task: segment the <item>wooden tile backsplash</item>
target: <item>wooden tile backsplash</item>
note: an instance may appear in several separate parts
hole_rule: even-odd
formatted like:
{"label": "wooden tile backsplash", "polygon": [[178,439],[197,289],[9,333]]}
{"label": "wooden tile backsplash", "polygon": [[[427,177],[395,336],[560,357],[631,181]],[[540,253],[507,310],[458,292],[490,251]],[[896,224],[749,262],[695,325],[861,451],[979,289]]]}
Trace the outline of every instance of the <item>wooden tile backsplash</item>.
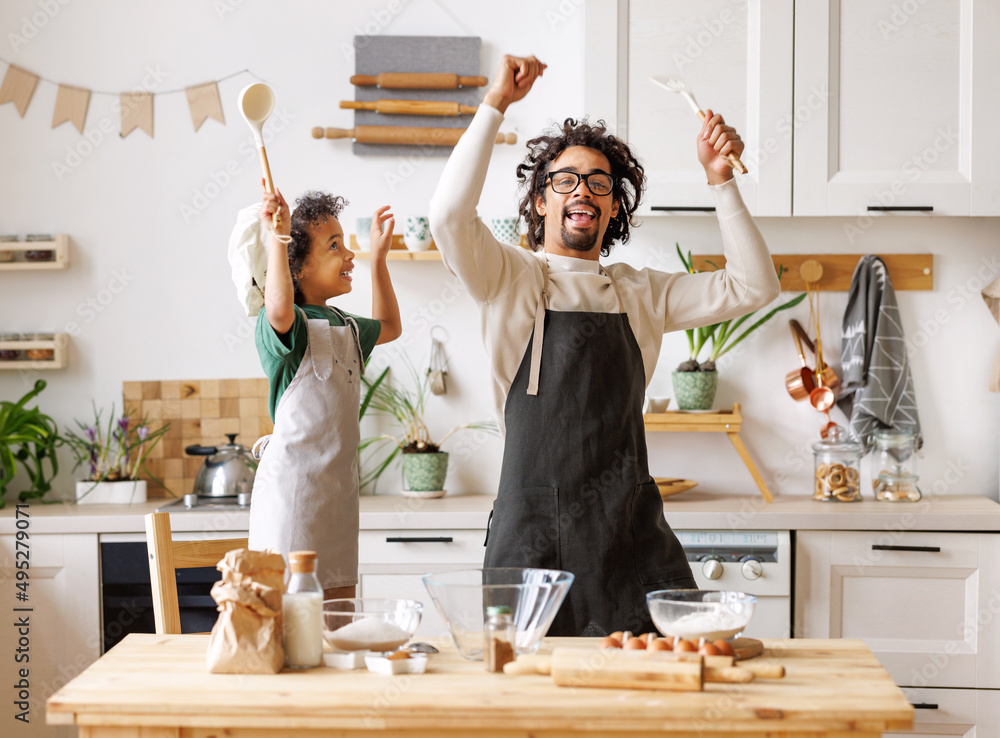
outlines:
{"label": "wooden tile backsplash", "polygon": [[226,434],[237,433],[237,442],[249,448],[261,436],[271,433],[274,428],[268,413],[268,379],[214,379],[129,382],[123,383],[124,407],[138,419],[146,418],[154,430],[169,422],[170,428],[148,457],[145,465],[149,471],[164,482],[166,490],[148,477],[148,496],[156,498],[180,496],[193,490],[194,481],[206,457],[185,456],[184,447],[194,444],[212,446],[227,443]]}

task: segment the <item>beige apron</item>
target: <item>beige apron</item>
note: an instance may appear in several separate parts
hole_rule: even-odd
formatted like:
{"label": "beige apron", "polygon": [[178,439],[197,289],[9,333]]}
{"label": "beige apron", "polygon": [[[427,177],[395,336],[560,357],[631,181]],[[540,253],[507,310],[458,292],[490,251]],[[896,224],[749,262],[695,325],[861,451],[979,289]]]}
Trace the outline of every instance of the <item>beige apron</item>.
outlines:
{"label": "beige apron", "polygon": [[308,319],[308,347],[296,374],[284,392],[276,408],[274,433],[258,441],[254,448],[261,460],[256,474],[251,501],[249,547],[255,550],[272,548],[287,558],[290,550],[313,550],[317,552],[317,576],[324,589],[358,584],[359,485],[357,459],[361,378],[364,367],[355,320],[341,314],[347,325],[336,327],[321,319]]}

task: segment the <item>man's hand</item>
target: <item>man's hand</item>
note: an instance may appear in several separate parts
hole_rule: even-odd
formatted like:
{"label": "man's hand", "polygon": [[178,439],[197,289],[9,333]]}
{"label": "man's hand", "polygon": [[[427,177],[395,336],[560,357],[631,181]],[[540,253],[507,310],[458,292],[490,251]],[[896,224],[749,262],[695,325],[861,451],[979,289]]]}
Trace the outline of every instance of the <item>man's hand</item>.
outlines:
{"label": "man's hand", "polygon": [[732,166],[726,157],[730,153],[734,153],[738,158],[746,147],[735,129],[727,125],[721,116],[709,109],[705,111],[706,117],[697,139],[697,156],[705,171],[710,185],[720,184],[733,178]]}
{"label": "man's hand", "polygon": [[510,104],[523,98],[530,90],[537,78],[541,76],[547,66],[533,56],[525,57],[516,57],[504,54],[495,78],[484,99],[484,103],[504,113]]}
{"label": "man's hand", "polygon": [[262,198],[262,205],[259,214],[259,218],[267,231],[274,232],[273,216],[275,212],[280,212],[279,231],[278,236],[287,236],[290,232],[290,210],[279,189],[275,194],[264,192]]}
{"label": "man's hand", "polygon": [[372,259],[379,259],[384,261],[392,245],[392,237],[394,225],[394,217],[389,211],[391,206],[382,206],[373,213],[370,235],[371,243]]}

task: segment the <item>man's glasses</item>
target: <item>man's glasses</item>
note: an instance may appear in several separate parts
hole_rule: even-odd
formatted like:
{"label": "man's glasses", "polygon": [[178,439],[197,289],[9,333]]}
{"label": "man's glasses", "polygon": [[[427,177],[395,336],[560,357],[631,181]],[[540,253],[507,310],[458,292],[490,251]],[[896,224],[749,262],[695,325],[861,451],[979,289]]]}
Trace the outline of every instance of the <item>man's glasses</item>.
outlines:
{"label": "man's glasses", "polygon": [[547,176],[551,183],[553,191],[560,194],[569,194],[575,191],[581,180],[585,181],[592,194],[599,196],[605,196],[612,192],[614,180],[611,175],[599,172],[582,175],[571,171],[558,171],[547,174]]}

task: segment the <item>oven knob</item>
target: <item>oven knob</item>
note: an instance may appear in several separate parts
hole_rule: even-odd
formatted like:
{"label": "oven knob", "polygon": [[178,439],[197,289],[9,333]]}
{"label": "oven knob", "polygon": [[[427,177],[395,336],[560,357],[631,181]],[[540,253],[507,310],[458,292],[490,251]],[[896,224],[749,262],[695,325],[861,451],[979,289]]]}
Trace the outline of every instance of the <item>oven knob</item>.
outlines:
{"label": "oven knob", "polygon": [[745,579],[752,580],[758,579],[762,576],[763,570],[761,562],[758,559],[747,557],[742,560],[743,561],[741,569],[743,575]]}
{"label": "oven knob", "polygon": [[703,560],[702,565],[702,572],[705,577],[711,580],[719,579],[722,575],[724,570],[721,559],[714,557],[710,557]]}

